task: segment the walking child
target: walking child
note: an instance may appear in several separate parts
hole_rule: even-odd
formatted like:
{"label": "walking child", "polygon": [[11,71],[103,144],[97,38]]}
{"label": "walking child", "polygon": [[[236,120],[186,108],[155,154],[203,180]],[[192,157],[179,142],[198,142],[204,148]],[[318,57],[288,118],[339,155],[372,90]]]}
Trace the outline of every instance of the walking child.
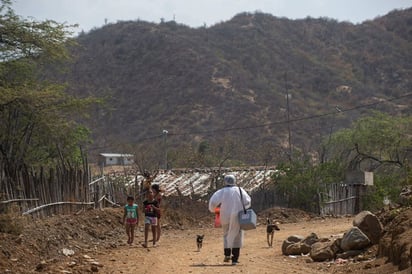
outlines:
{"label": "walking child", "polygon": [[127,199],[127,203],[124,208],[123,225],[125,225],[126,233],[128,237],[128,239],[127,243],[131,245],[133,243],[134,239],[134,234],[135,228],[138,224],[138,205],[134,203],[134,199],[132,196],[128,196]]}
{"label": "walking child", "polygon": [[153,192],[154,198],[158,203],[158,205],[157,205],[159,209],[160,210],[156,211],[157,220],[156,233],[157,239],[156,237],[156,242],[158,242],[160,238],[161,232],[161,226],[160,221],[161,215],[161,211],[160,207],[162,199],[162,190],[161,190],[159,185],[158,184],[154,184],[150,186]]}
{"label": "walking child", "polygon": [[143,203],[143,210],[145,215],[144,226],[144,243],[141,245],[146,248],[148,247],[148,237],[149,231],[151,228],[153,239],[153,244],[154,248],[156,245],[156,241],[157,237],[156,238],[157,230],[157,212],[159,211],[158,202],[155,198],[154,200],[154,195],[152,189],[150,188],[147,192],[147,198]]}

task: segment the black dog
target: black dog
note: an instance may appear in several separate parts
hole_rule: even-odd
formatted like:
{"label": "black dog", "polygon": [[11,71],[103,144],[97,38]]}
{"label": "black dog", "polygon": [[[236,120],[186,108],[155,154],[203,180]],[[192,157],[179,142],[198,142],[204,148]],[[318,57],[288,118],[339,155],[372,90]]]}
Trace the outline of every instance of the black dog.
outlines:
{"label": "black dog", "polygon": [[196,241],[197,245],[198,253],[202,247],[202,246],[204,235],[197,235]]}
{"label": "black dog", "polygon": [[276,224],[272,224],[269,218],[267,218],[267,225],[266,229],[267,233],[267,242],[269,247],[272,247],[273,241],[274,231],[276,230],[280,230],[278,226]]}

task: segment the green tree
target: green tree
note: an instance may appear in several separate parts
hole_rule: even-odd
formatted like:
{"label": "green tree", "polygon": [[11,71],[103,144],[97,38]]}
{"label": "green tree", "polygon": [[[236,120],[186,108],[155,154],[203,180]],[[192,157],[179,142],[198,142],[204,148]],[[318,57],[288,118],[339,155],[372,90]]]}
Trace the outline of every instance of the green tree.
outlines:
{"label": "green tree", "polygon": [[69,56],[67,46],[73,43],[69,26],[51,21],[38,22],[24,19],[14,13],[10,0],[0,0],[0,7],[0,122],[0,161],[8,177],[14,177],[17,171],[24,166],[30,166],[54,164],[69,165],[79,162],[81,154],[79,145],[87,141],[89,131],[76,121],[90,104],[95,103],[96,99],[90,98],[77,99],[64,92],[65,85],[54,83],[46,79],[44,70],[45,66],[59,68],[62,62],[68,60]]}
{"label": "green tree", "polygon": [[332,137],[328,146],[328,152],[329,158],[341,161],[346,170],[365,170],[374,172],[374,179],[375,191],[369,192],[365,199],[366,206],[374,208],[381,206],[385,197],[387,197],[394,201],[398,199],[400,190],[405,183],[407,185],[409,165],[407,158],[409,151],[412,146],[412,117],[398,117],[392,116],[378,112],[374,112],[371,116],[361,118],[354,123],[351,128],[338,131]]}
{"label": "green tree", "polygon": [[361,118],[355,122],[351,128],[342,130],[335,133],[332,137],[328,146],[329,158],[340,158],[345,162],[348,168],[360,168],[372,171],[385,165],[392,165],[400,168],[404,166],[407,158],[408,148],[412,147],[412,117],[396,117],[386,114],[378,112],[374,112],[371,116]]}
{"label": "green tree", "polygon": [[307,160],[299,160],[285,163],[280,163],[277,168],[277,172],[273,176],[275,191],[285,198],[287,203],[288,207],[297,208],[308,211],[320,213],[319,194],[326,185],[341,181],[343,177],[342,166],[337,162],[332,162],[322,163],[315,165]]}

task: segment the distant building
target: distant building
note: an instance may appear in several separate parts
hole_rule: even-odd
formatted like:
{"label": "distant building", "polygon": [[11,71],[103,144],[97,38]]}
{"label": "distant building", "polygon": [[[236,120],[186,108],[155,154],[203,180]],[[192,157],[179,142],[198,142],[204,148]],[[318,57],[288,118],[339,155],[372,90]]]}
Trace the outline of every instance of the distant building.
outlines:
{"label": "distant building", "polygon": [[122,165],[130,165],[134,163],[134,155],[132,154],[109,153],[101,153],[100,152],[98,161],[100,166]]}

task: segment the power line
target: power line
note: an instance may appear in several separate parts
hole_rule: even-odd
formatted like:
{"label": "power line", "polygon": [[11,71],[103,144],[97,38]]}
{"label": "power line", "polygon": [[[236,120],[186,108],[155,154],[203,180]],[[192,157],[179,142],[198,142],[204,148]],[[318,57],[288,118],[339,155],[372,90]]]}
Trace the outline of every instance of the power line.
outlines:
{"label": "power line", "polygon": [[[337,106],[335,111],[317,115],[313,115],[309,116],[286,120],[282,120],[269,123],[255,125],[240,127],[229,127],[217,129],[201,131],[185,132],[187,133],[181,132],[174,133],[169,131],[167,136],[175,136],[198,135],[212,135],[215,133],[231,131],[253,129],[267,127],[289,123],[292,123],[309,120],[316,119],[328,116],[352,111],[364,108],[368,108],[374,106],[387,102],[389,102],[408,97],[412,95],[412,93],[408,93],[400,96],[382,100],[377,102],[355,106],[355,107],[344,109]],[[163,134],[157,134],[152,136],[142,137],[133,141],[137,143],[147,140],[150,140],[160,138],[164,136]],[[105,146],[91,149],[92,150],[96,150],[96,149],[109,147],[111,146]]]}
{"label": "power line", "polygon": [[397,97],[391,98],[368,104],[361,105],[346,109],[337,108],[336,111],[326,113],[322,114],[303,117],[296,118],[292,119],[277,121],[269,123],[240,127],[232,127],[201,131],[197,131],[182,133],[169,133],[170,136],[199,135],[214,133],[231,131],[240,130],[245,130],[272,126],[277,125],[298,122],[308,120],[316,119],[328,116],[360,109],[378,105],[383,103],[405,98],[412,95],[412,93],[408,93]]}

